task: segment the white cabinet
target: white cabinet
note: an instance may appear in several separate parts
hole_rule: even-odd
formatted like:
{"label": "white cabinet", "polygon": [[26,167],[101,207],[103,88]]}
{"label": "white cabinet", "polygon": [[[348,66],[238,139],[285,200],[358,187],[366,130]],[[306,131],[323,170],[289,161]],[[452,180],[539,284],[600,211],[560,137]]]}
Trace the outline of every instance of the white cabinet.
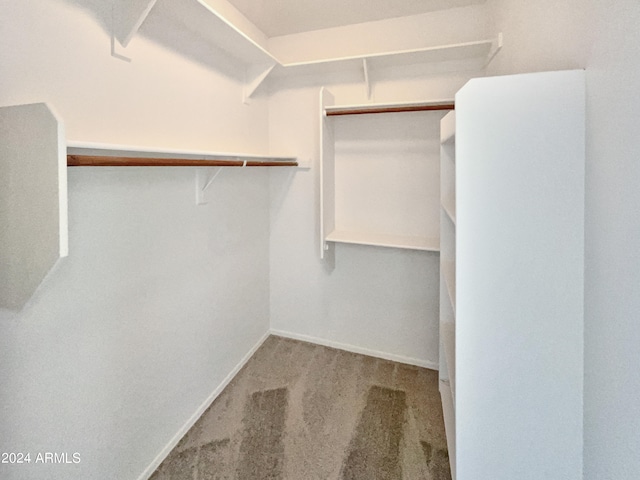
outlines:
{"label": "white cabinet", "polygon": [[[454,214],[455,247],[443,237],[443,267],[450,247],[456,268],[442,279],[454,278],[454,310],[444,309],[442,337],[445,347],[453,336],[455,352],[453,371],[448,363],[450,353],[445,349],[445,378],[451,386],[455,416],[455,467],[458,480],[546,479],[579,480],[582,476],[583,404],[584,175],[585,149],[585,85],[583,70],[473,79],[456,94],[455,143],[455,187]],[[453,335],[446,328],[454,325]]]}

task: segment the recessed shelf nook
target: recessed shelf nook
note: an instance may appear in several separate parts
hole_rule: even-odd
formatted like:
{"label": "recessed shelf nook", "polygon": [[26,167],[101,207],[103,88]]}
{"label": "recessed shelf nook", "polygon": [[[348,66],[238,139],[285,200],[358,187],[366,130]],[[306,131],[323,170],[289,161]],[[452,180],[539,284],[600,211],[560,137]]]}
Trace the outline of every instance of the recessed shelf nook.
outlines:
{"label": "recessed shelf nook", "polygon": [[[345,243],[434,252],[440,251],[439,223],[439,163],[438,152],[431,150],[429,137],[439,138],[440,111],[454,109],[452,98],[427,101],[335,106],[333,95],[326,89],[322,89],[320,102],[321,128],[321,259],[332,244]],[[362,143],[361,135],[367,136],[369,131],[376,131],[378,148],[358,150]],[[345,116],[371,114],[390,114],[381,123],[372,118],[356,118],[345,123]],[[340,129],[353,124],[347,139],[341,139]],[[420,117],[398,115],[405,112],[422,112]],[[341,146],[349,145],[345,151]]]}

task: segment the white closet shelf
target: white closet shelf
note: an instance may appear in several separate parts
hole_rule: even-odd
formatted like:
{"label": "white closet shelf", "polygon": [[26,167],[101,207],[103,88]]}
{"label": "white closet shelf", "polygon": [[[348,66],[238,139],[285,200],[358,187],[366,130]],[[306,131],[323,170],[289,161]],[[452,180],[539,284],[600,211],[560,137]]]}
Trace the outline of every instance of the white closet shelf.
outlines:
{"label": "white closet shelf", "polygon": [[325,241],[339,243],[344,243],[386,247],[415,250],[439,252],[439,239],[426,237],[397,235],[376,233],[335,230],[325,237]]}
{"label": "white closet shelf", "polygon": [[456,298],[455,275],[455,263],[452,261],[441,261],[441,268],[445,283],[447,287],[448,296],[450,300],[453,309],[454,315],[456,310]]}
{"label": "white closet shelf", "polygon": [[67,145],[67,157],[69,166],[241,166],[298,166],[296,157],[206,151],[190,150],[160,149],[148,147],[69,141]]}
{"label": "white closet shelf", "polygon": [[442,62],[475,60],[480,68],[486,66],[502,47],[502,33],[492,39],[411,49],[288,63],[281,62],[267,49],[266,36],[256,28],[249,34],[233,22],[230,14],[210,0],[116,0],[114,8],[114,35],[125,48],[150,15],[157,14],[184,27],[198,38],[243,64],[246,68],[244,96],[246,101],[270,75],[280,76],[297,75],[320,75],[328,73],[355,71],[362,75],[367,87],[367,95],[371,98],[371,86],[370,71],[416,64],[430,64]]}
{"label": "white closet shelf", "polygon": [[126,46],[136,34],[150,13],[154,15],[159,15],[185,27],[200,39],[204,40],[211,45],[246,65],[258,65],[279,63],[265,48],[239,28],[210,2],[202,0],[119,0],[116,3],[116,19],[115,34],[122,45]]}
{"label": "white closet shelf", "polygon": [[276,68],[275,73],[280,74],[314,75],[354,70],[359,72],[364,69],[395,68],[415,64],[423,64],[472,59],[481,59],[485,62],[489,61],[501,47],[502,43],[501,33],[496,39],[492,39],[403,50],[358,55],[282,64]]}

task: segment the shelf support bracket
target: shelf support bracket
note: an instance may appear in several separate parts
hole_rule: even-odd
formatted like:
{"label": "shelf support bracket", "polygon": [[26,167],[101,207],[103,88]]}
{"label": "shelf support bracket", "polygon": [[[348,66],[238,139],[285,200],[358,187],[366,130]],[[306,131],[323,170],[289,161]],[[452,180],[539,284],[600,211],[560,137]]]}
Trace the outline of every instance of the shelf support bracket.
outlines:
{"label": "shelf support bracket", "polygon": [[113,7],[113,35],[122,46],[126,48],[139,29],[142,24],[146,19],[149,13],[156,3],[157,0],[115,0]]}
{"label": "shelf support bracket", "polygon": [[142,24],[155,4],[157,0],[115,0],[112,7],[111,55],[115,58],[131,63],[131,58],[121,54],[116,51],[116,42],[126,48],[139,29]]}
{"label": "shelf support bracket", "polygon": [[124,55],[116,51],[116,40],[115,35],[116,34],[112,33],[111,38],[111,56],[117,59],[130,63],[132,60],[131,58]]}
{"label": "shelf support bracket", "polygon": [[492,45],[492,49],[489,55],[485,64],[485,67],[488,66],[498,53],[499,53],[503,46],[503,34],[501,31],[493,42]]}
{"label": "shelf support bracket", "polygon": [[371,98],[372,91],[370,77],[370,71],[368,63],[366,58],[363,58],[363,68],[364,78],[366,89],[367,99],[370,100]]}
{"label": "shelf support bracket", "polygon": [[196,194],[196,205],[204,205],[208,203],[205,197],[205,192],[222,171],[222,167],[216,167],[212,168],[196,168],[196,180],[195,184]]}
{"label": "shelf support bracket", "polygon": [[246,71],[246,79],[243,91],[243,104],[249,104],[252,96],[269,75],[276,65],[275,63],[269,65],[255,68],[256,67],[248,67]]}

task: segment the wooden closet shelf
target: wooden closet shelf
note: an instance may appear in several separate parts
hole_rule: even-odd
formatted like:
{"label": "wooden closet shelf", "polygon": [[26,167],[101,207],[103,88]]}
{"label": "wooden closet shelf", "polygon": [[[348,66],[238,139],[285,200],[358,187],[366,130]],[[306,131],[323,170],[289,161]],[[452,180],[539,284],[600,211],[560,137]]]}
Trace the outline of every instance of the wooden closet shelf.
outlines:
{"label": "wooden closet shelf", "polygon": [[131,157],[109,156],[80,155],[67,155],[67,166],[114,166],[149,167],[153,166],[164,167],[194,167],[277,167],[294,167],[298,166],[298,162],[294,160],[265,161],[257,160],[249,160],[245,161],[236,159],[201,159],[167,158]]}

